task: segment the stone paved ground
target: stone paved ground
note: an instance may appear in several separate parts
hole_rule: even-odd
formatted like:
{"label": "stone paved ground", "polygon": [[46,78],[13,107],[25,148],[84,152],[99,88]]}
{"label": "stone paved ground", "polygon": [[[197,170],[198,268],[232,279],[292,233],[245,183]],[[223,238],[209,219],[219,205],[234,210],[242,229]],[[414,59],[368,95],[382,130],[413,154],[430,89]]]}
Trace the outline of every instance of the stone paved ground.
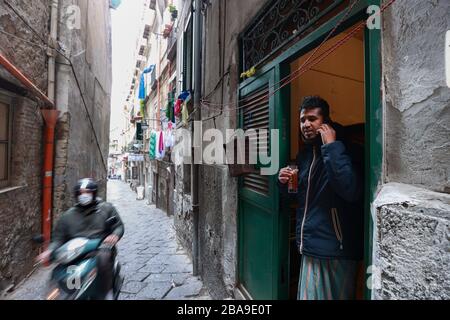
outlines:
{"label": "stone paved ground", "polygon": [[[192,276],[192,264],[185,252],[177,243],[173,223],[173,219],[168,217],[165,213],[151,205],[146,204],[147,200],[137,201],[135,193],[131,191],[128,185],[120,181],[112,181],[108,182],[108,201],[115,204],[124,222],[125,228],[125,235],[119,243],[119,258],[122,265],[122,274],[126,277],[119,300],[139,300],[166,299],[170,300],[211,299],[199,278]],[[38,300],[43,298],[45,284],[49,275],[50,269],[40,269],[15,290],[7,299],[27,300]]]}

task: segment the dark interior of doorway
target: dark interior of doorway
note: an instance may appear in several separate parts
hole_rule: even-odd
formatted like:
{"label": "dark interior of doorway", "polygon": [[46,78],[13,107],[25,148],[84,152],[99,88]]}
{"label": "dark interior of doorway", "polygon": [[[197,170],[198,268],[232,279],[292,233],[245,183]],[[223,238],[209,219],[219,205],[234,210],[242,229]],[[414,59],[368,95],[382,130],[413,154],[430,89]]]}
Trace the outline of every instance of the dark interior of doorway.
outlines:
{"label": "dark interior of doorway", "polygon": [[[365,89],[364,66],[364,32],[362,31],[352,38],[345,44],[321,62],[292,82],[290,87],[291,97],[290,115],[291,121],[290,125],[291,131],[290,160],[294,161],[298,152],[303,144],[300,138],[299,117],[298,109],[304,97],[311,95],[318,95],[327,100],[330,106],[332,120],[346,127],[348,138],[364,147],[365,136],[364,132],[365,124]],[[295,300],[297,296],[297,290],[300,266],[300,258],[297,248],[295,238],[296,203],[290,203],[289,253],[289,268],[290,272],[289,299]],[[345,31],[327,41],[315,55],[316,57],[347,35]],[[291,71],[297,70],[310,55],[312,50],[291,63],[290,67]],[[363,299],[363,274],[362,269],[363,265],[361,262],[360,274],[358,278],[357,299]]]}

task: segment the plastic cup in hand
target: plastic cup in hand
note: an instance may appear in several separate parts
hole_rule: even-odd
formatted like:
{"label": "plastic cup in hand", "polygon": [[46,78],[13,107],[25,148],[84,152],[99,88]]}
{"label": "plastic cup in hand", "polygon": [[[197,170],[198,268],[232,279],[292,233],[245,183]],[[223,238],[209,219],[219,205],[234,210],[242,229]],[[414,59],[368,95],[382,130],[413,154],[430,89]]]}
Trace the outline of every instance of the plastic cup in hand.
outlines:
{"label": "plastic cup in hand", "polygon": [[297,193],[298,191],[298,169],[297,165],[290,165],[289,167],[291,170],[291,176],[288,183],[288,193]]}

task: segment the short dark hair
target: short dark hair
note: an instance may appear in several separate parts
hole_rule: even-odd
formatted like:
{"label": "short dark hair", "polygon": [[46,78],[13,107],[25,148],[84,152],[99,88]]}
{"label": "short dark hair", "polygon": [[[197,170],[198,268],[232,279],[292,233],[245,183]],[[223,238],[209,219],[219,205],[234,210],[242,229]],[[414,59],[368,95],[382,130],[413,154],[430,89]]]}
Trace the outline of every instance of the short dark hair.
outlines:
{"label": "short dark hair", "polygon": [[319,96],[315,95],[317,96],[308,96],[304,97],[303,101],[299,109],[300,114],[303,110],[307,110],[311,109],[318,108],[321,110],[321,114],[324,118],[326,120],[330,119],[330,110],[329,105],[326,100],[325,100]]}

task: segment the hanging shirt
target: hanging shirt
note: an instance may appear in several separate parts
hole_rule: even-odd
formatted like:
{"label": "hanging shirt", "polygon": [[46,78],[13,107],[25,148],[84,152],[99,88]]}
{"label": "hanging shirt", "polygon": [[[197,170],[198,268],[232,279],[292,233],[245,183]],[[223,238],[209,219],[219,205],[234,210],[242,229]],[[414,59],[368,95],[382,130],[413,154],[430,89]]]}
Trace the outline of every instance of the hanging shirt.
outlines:
{"label": "hanging shirt", "polygon": [[165,145],[166,149],[173,148],[174,144],[174,137],[173,130],[169,129],[167,131],[166,129],[165,138],[164,136]]}
{"label": "hanging shirt", "polygon": [[181,93],[178,98],[179,99],[183,101],[184,101],[190,96],[190,92],[188,91],[185,91],[181,92]]}
{"label": "hanging shirt", "polygon": [[149,147],[149,155],[151,159],[155,159],[156,155],[156,132],[152,131],[150,136]]}
{"label": "hanging shirt", "polygon": [[178,99],[175,104],[174,109],[174,115],[178,117],[181,113],[183,101],[184,100]]}
{"label": "hanging shirt", "polygon": [[164,157],[165,153],[164,138],[164,134],[162,130],[160,133],[159,144],[159,146],[158,151],[160,159],[162,159]]}
{"label": "hanging shirt", "polygon": [[144,100],[146,97],[145,83],[145,79],[144,75],[148,73],[152,72],[156,65],[151,65],[145,69],[144,70],[141,75],[140,79],[139,88],[139,99]]}
{"label": "hanging shirt", "polygon": [[158,132],[160,131],[156,132],[156,136],[155,151],[155,159],[159,159],[160,158],[159,147],[160,136],[160,132]]}
{"label": "hanging shirt", "polygon": [[188,112],[186,103],[183,103],[182,110],[182,119],[183,125],[187,126],[188,124],[189,113]]}

